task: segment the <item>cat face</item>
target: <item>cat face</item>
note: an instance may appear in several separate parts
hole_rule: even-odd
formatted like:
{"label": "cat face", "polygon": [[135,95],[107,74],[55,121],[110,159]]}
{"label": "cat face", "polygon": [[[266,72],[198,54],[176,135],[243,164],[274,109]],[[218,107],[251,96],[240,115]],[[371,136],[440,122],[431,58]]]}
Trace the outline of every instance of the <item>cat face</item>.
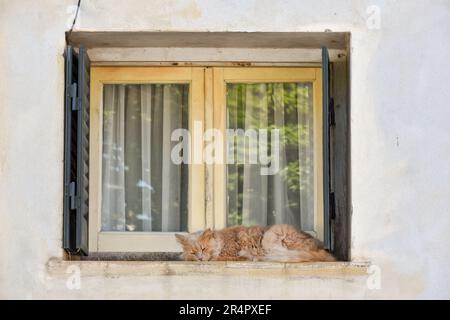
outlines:
{"label": "cat face", "polygon": [[209,229],[202,232],[193,233],[186,235],[175,234],[177,240],[181,245],[183,249],[182,257],[186,260],[191,261],[208,261],[212,259],[214,255],[216,244],[213,231]]}

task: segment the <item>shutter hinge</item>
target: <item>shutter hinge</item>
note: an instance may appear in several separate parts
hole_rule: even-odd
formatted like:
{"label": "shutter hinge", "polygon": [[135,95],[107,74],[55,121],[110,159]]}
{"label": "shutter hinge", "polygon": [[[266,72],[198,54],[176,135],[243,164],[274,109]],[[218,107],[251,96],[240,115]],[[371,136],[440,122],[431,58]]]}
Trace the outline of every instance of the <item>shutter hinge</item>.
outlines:
{"label": "shutter hinge", "polygon": [[335,220],[336,214],[336,207],[335,198],[335,194],[334,192],[330,192],[329,198],[330,210],[330,218],[331,220]]}
{"label": "shutter hinge", "polygon": [[70,87],[70,94],[72,109],[73,111],[78,110],[77,97],[77,83],[72,83]]}
{"label": "shutter hinge", "polygon": [[69,193],[70,205],[70,209],[72,210],[77,208],[76,194],[76,183],[74,182],[70,182],[69,187]]}
{"label": "shutter hinge", "polygon": [[336,123],[335,118],[335,110],[334,99],[332,98],[330,98],[329,103],[329,126],[335,127]]}

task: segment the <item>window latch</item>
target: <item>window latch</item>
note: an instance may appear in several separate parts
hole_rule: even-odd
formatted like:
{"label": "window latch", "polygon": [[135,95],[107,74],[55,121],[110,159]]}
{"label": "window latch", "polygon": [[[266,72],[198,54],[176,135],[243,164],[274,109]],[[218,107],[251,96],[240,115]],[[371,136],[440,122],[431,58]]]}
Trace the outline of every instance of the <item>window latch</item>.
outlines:
{"label": "window latch", "polygon": [[331,220],[335,220],[336,216],[336,210],[335,193],[331,191],[329,199],[330,207],[330,218]]}

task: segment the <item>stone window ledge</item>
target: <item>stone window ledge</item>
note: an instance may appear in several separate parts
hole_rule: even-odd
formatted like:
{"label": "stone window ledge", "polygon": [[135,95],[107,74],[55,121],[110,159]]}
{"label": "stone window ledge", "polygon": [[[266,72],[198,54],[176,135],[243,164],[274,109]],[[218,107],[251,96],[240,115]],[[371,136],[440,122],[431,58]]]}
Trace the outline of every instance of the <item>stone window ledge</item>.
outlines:
{"label": "stone window ledge", "polygon": [[48,261],[46,268],[49,275],[56,277],[60,276],[67,277],[67,272],[69,266],[75,265],[80,267],[81,275],[85,277],[106,276],[110,277],[129,276],[188,276],[192,275],[239,276],[302,277],[346,278],[358,276],[367,276],[367,272],[370,262],[326,262],[302,263],[258,262],[234,262],[230,261],[220,262],[216,261],[202,262],[170,261],[73,261],[63,260],[59,258],[53,258]]}

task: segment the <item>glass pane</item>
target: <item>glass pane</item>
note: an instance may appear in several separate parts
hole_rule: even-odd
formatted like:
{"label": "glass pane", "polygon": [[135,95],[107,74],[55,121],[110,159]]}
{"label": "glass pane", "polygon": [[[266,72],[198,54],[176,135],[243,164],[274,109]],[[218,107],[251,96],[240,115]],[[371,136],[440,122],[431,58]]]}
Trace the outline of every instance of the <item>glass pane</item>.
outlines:
{"label": "glass pane", "polygon": [[[248,224],[269,225],[277,223],[288,223],[308,232],[314,230],[314,189],[313,118],[312,83],[295,83],[229,83],[226,87],[228,156],[227,173],[227,225]],[[275,136],[278,131],[279,137]]]}
{"label": "glass pane", "polygon": [[102,231],[187,231],[187,212],[188,168],[186,163],[177,164],[171,161],[171,150],[179,141],[171,141],[171,134],[175,129],[188,128],[188,106],[189,84],[105,84],[103,98],[103,147],[102,170]]}

